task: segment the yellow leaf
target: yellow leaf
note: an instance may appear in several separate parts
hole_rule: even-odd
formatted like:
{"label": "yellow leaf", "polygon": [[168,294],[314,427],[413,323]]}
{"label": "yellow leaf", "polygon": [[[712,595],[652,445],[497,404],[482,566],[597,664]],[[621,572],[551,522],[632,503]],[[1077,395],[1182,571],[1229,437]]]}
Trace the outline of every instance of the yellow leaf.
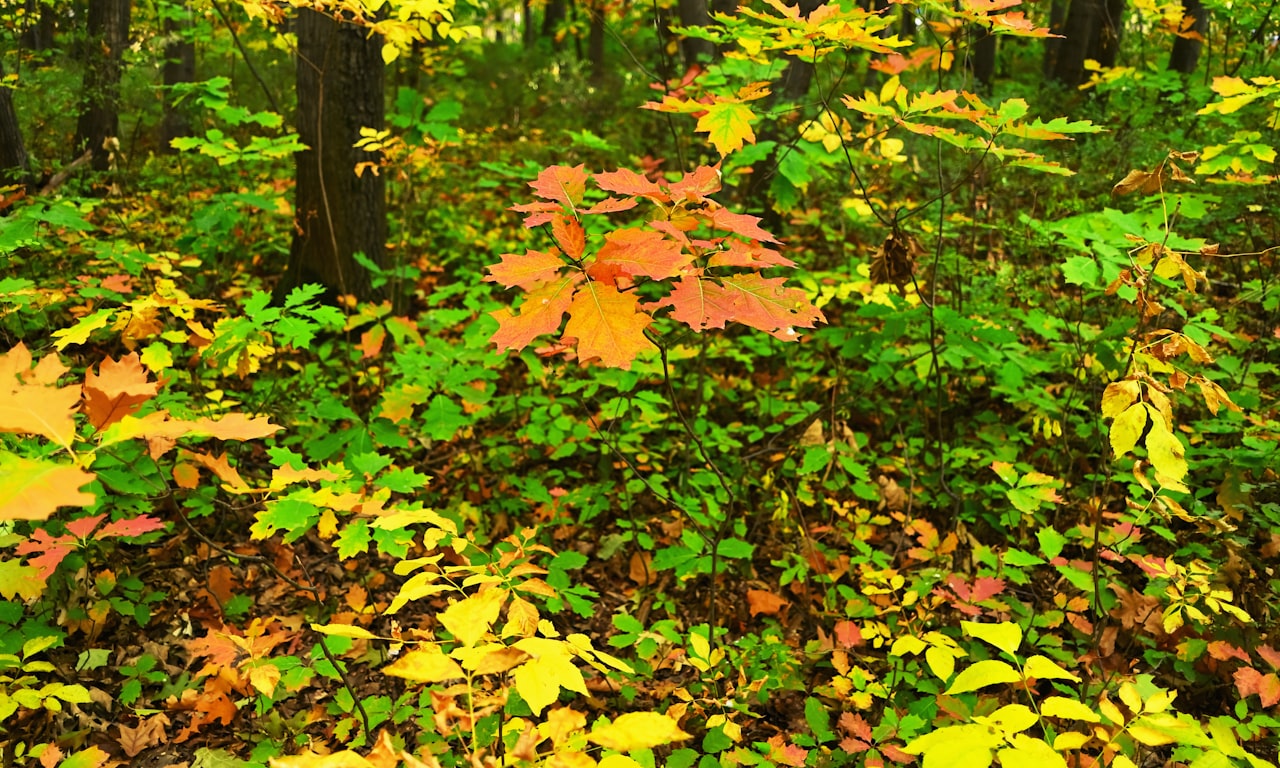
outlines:
{"label": "yellow leaf", "polygon": [[960,672],[947,691],[948,695],[973,691],[986,686],[1002,683],[1018,682],[1022,680],[1021,674],[1010,665],[1002,661],[994,660],[984,660],[976,663]]}
{"label": "yellow leaf", "polygon": [[414,575],[403,586],[386,611],[387,614],[394,614],[410,601],[417,600],[430,595],[454,589],[449,584],[438,584],[434,583],[440,574],[430,571],[424,571]]}
{"label": "yellow leaf", "polygon": [[1064,669],[1048,658],[1042,655],[1034,655],[1028,659],[1024,667],[1024,673],[1026,677],[1033,677],[1043,679],[1064,679],[1079,682],[1080,678]]}
{"label": "yellow leaf", "polygon": [[1102,393],[1102,416],[1108,419],[1113,419],[1138,400],[1138,396],[1142,396],[1142,386],[1132,379],[1127,379],[1123,381],[1112,381]]}
{"label": "yellow leaf", "polygon": [[370,761],[357,753],[349,750],[338,752],[326,755],[321,755],[311,752],[280,758],[271,758],[269,763],[272,768],[377,768]]}
{"label": "yellow leaf", "polygon": [[531,660],[516,668],[513,676],[516,689],[535,715],[540,715],[543,709],[557,700],[561,687],[587,696],[587,690],[580,671],[573,663],[568,647],[561,641],[539,638],[526,638],[517,642],[515,647],[533,656]]}
{"label": "yellow leaf", "polygon": [[529,658],[529,654],[517,648],[509,647],[496,642],[480,646],[455,649],[450,655],[460,661],[463,667],[478,675],[493,674],[504,672],[524,662]]}
{"label": "yellow leaf", "polygon": [[444,654],[440,647],[434,644],[430,644],[405,653],[393,663],[382,669],[382,673],[420,683],[434,683],[466,677],[463,671],[455,661]]}
{"label": "yellow leaf", "polygon": [[1122,702],[1135,714],[1142,713],[1142,699],[1135,685],[1131,682],[1124,682],[1119,689],[1119,696]]}
{"label": "yellow leaf", "polygon": [[1123,725],[1125,722],[1125,717],[1119,708],[1107,698],[1103,698],[1099,702],[1098,706],[1103,716],[1107,718],[1112,723],[1116,725]]}
{"label": "yellow leaf", "polygon": [[1002,768],[1067,768],[1067,761],[1045,742],[1040,739],[1018,734],[1011,739],[1012,748],[1001,749],[997,752]]}
{"label": "yellow leaf", "polygon": [[1115,418],[1110,429],[1110,441],[1114,456],[1118,458],[1131,452],[1139,439],[1146,424],[1148,416],[1147,410],[1142,403],[1134,403]]}
{"label": "yellow leaf", "polygon": [[561,707],[548,712],[545,722],[537,726],[539,734],[551,740],[553,745],[558,747],[570,738],[572,734],[586,727],[586,715],[569,707]]}
{"label": "yellow leaf", "polygon": [[1092,738],[1090,734],[1075,732],[1067,732],[1058,735],[1055,739],[1053,744],[1053,748],[1058,751],[1068,751],[1077,750],[1084,746]]}
{"label": "yellow leaf", "polygon": [[473,646],[486,634],[497,619],[508,592],[504,590],[492,588],[453,603],[437,616],[445,628],[464,646]]}
{"label": "yellow leaf", "polygon": [[82,318],[77,324],[69,328],[52,333],[55,340],[55,348],[60,351],[73,344],[77,345],[84,344],[93,332],[106,326],[113,317],[115,310],[111,309],[104,309]]}
{"label": "yellow leaf", "polygon": [[619,754],[615,754],[606,757],[598,763],[597,768],[641,768],[640,763],[627,756]]}
{"label": "yellow leaf", "polygon": [[281,672],[279,668],[272,664],[262,661],[250,666],[246,671],[246,676],[250,684],[263,695],[268,697],[272,695],[281,677]]}
{"label": "yellow leaf", "polygon": [[955,658],[948,650],[932,645],[926,652],[926,660],[932,672],[943,682],[948,681],[954,672]]}
{"label": "yellow leaf", "polygon": [[344,624],[330,624],[322,625],[314,623],[310,625],[312,630],[331,636],[337,636],[361,639],[375,639],[378,637],[368,630],[361,627]]}
{"label": "yellow leaf", "polygon": [[1091,709],[1082,703],[1073,699],[1059,696],[1049,696],[1041,703],[1040,710],[1042,715],[1048,717],[1058,717],[1091,722],[1099,722],[1101,718]]}
{"label": "yellow leaf", "polygon": [[924,641],[914,636],[906,635],[897,639],[892,646],[890,651],[890,655],[895,656],[903,656],[904,654],[915,655],[919,653],[927,647]]}
{"label": "yellow leaf", "polygon": [[634,712],[619,716],[611,724],[593,729],[587,736],[587,740],[605,747],[622,752],[651,748],[691,738],[689,734],[680,729],[676,721],[664,714],[653,712]]}
{"label": "yellow leaf", "polygon": [[[1039,719],[1035,712],[1025,705],[1019,704],[1010,704],[1000,708],[988,716],[981,718],[995,724],[1007,737],[1013,734],[1020,733],[1035,724]],[[975,721],[980,720],[976,716]]]}
{"label": "yellow leaf", "polygon": [[[1147,435],[1146,444],[1149,460],[1160,478],[1156,478],[1168,487],[1181,486],[1188,469],[1184,456],[1186,451],[1181,443],[1160,420],[1155,420]],[[1185,490],[1185,487],[1180,487],[1176,490]]]}
{"label": "yellow leaf", "polygon": [[1015,654],[1022,641],[1022,631],[1020,626],[1011,622],[989,623],[982,623],[962,621],[961,625],[966,633],[983,641],[1009,654]]}

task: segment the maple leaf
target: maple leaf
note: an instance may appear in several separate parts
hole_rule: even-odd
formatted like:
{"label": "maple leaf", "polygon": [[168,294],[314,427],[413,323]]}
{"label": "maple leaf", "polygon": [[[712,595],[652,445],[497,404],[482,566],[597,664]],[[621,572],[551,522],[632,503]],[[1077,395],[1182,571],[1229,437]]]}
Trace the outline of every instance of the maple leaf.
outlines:
{"label": "maple leaf", "polygon": [[163,713],[159,713],[150,717],[145,718],[135,727],[130,727],[119,725],[120,736],[118,742],[128,757],[134,757],[142,751],[163,741],[166,735],[165,730],[170,723],[169,718]]}
{"label": "maple leaf", "polygon": [[639,353],[652,345],[643,333],[652,321],[651,316],[637,309],[637,299],[633,293],[623,293],[610,286],[597,283],[589,283],[576,293],[569,308],[570,317],[564,331],[564,337],[576,339],[579,359],[585,362],[597,359],[606,367],[628,368]]}
{"label": "maple leaf", "polygon": [[44,520],[61,506],[87,506],[95,502],[94,494],[79,489],[96,479],[96,475],[83,471],[77,467],[40,459],[29,459],[0,451],[0,520]]}
{"label": "maple leaf", "polygon": [[673,200],[682,200],[693,203],[701,203],[706,201],[707,196],[720,190],[722,186],[722,179],[720,169],[715,166],[702,166],[690,172],[685,173],[680,180],[669,187],[669,194]]}
{"label": "maple leaf", "polygon": [[45,581],[53,574],[59,564],[70,554],[77,549],[79,543],[76,536],[70,535],[51,536],[45,529],[36,529],[28,539],[17,546],[14,551],[20,555],[29,555],[39,553],[36,557],[28,558],[27,564],[37,569],[39,578]]}
{"label": "maple leaf", "polygon": [[790,602],[766,590],[750,589],[747,592],[747,599],[750,615],[755,616],[760,614],[771,615],[776,615]]}
{"label": "maple leaf", "polygon": [[242,413],[228,413],[219,419],[203,418],[191,422],[187,422],[190,434],[211,436],[220,440],[232,440],[245,441],[265,438],[281,430],[281,426],[270,423],[269,417],[250,417]]}
{"label": "maple leaf", "polygon": [[583,164],[574,167],[562,166],[551,166],[540,172],[536,180],[528,184],[538,196],[570,208],[576,208],[582,201],[588,177]]}
{"label": "maple leaf", "polygon": [[529,292],[516,315],[504,308],[489,313],[499,322],[499,327],[489,340],[501,349],[521,350],[539,336],[557,331],[565,312],[569,311],[574,293],[573,288],[582,279],[581,274],[575,272],[558,280],[549,282]]}
{"label": "maple leaf", "polygon": [[79,388],[75,386],[57,387],[55,382],[66,370],[55,356],[48,356],[31,369],[31,356],[24,344],[20,343],[0,358],[0,432],[41,435],[68,449],[75,434],[74,410],[80,399]]}
{"label": "maple leaf", "polygon": [[672,241],[661,232],[645,229],[622,229],[608,233],[597,257],[597,264],[617,264],[623,274],[663,279],[677,275],[683,268],[693,261],[693,256],[685,252],[681,243]]}
{"label": "maple leaf", "polygon": [[826,321],[822,312],[812,305],[803,290],[784,287],[785,277],[765,278],[757,272],[723,278],[722,284],[730,293],[737,292],[734,301],[734,321],[762,330],[784,341],[796,341],[799,337],[794,327],[812,327],[817,321]]}
{"label": "maple leaf", "polygon": [[110,356],[99,365],[99,372],[87,371],[84,382],[84,402],[81,410],[88,416],[91,425],[98,431],[137,411],[142,404],[158,393],[158,383],[147,381],[147,375],[136,352],[115,361]]}

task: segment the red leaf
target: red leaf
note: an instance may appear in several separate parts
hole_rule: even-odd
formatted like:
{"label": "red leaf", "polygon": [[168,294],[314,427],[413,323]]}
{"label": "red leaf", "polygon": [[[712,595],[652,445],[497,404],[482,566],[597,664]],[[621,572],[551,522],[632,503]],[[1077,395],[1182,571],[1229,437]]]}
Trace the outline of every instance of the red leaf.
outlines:
{"label": "red leaf", "polygon": [[753,267],[758,268],[774,266],[794,267],[796,263],[784,257],[776,251],[766,248],[755,242],[748,243],[733,237],[724,241],[726,249],[715,254],[708,261],[709,266],[720,266]]}
{"label": "red leaf", "polygon": [[848,649],[860,646],[865,642],[860,629],[858,625],[851,621],[846,620],[837,623],[834,628],[835,637],[844,649]]}
{"label": "red leaf", "polygon": [[594,214],[609,213],[633,209],[638,204],[636,200],[632,198],[622,199],[610,197],[597,203],[583,212],[585,214]]}
{"label": "red leaf", "polygon": [[1251,667],[1243,667],[1236,670],[1233,676],[1239,693],[1242,698],[1255,694],[1259,696],[1261,705],[1265,707],[1271,707],[1280,701],[1280,680],[1275,673],[1263,675]]}
{"label": "red leaf", "polygon": [[881,751],[894,762],[904,764],[910,764],[915,762],[916,756],[905,752],[898,746],[891,743],[887,743],[880,746]]}
{"label": "red leaf", "polygon": [[1232,658],[1237,659],[1249,665],[1252,661],[1247,652],[1240,648],[1225,641],[1212,641],[1208,643],[1207,650],[1211,657],[1220,661],[1225,661]]}
{"label": "red leaf", "polygon": [[73,520],[66,524],[66,531],[77,539],[86,539],[106,516],[105,514],[99,514],[84,517]]}
{"label": "red leaf", "polygon": [[972,593],[968,600],[973,603],[978,603],[991,598],[1003,592],[1006,585],[1005,580],[991,577],[981,577],[974,581],[974,584]]}
{"label": "red leaf", "polygon": [[872,729],[869,723],[859,714],[848,712],[844,712],[839,719],[839,726],[847,733],[866,743],[868,748],[873,740]]}
{"label": "red leaf", "polygon": [[100,540],[110,536],[133,537],[139,536],[152,531],[163,529],[165,523],[157,518],[145,514],[134,518],[110,522],[97,532],[94,538]]}
{"label": "red leaf", "polygon": [[768,740],[770,749],[769,759],[781,765],[791,766],[795,768],[803,768],[809,751],[793,744],[784,743],[784,738],[782,734],[777,734]]}
{"label": "red leaf", "polygon": [[680,244],[669,239],[660,232],[642,229],[623,229],[608,233],[605,237],[605,243],[597,256],[598,262],[610,262],[618,264],[623,273],[632,276],[644,276],[656,279],[664,279],[679,274],[682,268],[692,262],[693,256],[685,252]]}
{"label": "red leaf", "polygon": [[1255,649],[1259,656],[1269,664],[1274,669],[1280,670],[1280,653],[1268,645],[1262,645]]}
{"label": "red leaf", "polygon": [[582,201],[588,177],[583,164],[574,167],[562,166],[551,166],[539,173],[537,180],[529,184],[540,198],[556,202],[570,208],[576,208]]}
{"label": "red leaf", "polygon": [[510,210],[528,214],[523,221],[524,226],[531,229],[551,221],[554,217],[562,211],[562,207],[556,203],[546,202],[534,202],[526,204],[511,206]]}
{"label": "red leaf", "polygon": [[66,535],[52,537],[43,529],[36,529],[29,538],[18,545],[14,550],[18,555],[40,554],[28,560],[27,564],[38,569],[41,579],[47,580],[63,559],[79,546],[74,536]]}
{"label": "red leaf", "polygon": [[685,324],[698,331],[710,328],[725,328],[725,323],[733,319],[734,312],[733,297],[728,291],[716,282],[695,277],[686,276],[677,281],[673,290],[664,301],[656,305],[657,307],[672,306],[671,318]]}
{"label": "red leaf", "polygon": [[672,200],[683,200],[691,202],[702,202],[706,200],[706,196],[718,191],[722,185],[720,170],[715,167],[704,166],[684,175],[681,180],[670,186],[669,193]]}

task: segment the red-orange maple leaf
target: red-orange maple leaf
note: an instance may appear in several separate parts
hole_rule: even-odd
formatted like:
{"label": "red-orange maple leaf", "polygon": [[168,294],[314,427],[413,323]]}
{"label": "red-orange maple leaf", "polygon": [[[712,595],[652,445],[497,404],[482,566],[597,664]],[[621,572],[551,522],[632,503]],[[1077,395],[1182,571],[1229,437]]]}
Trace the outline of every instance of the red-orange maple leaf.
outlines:
{"label": "red-orange maple leaf", "polygon": [[487,266],[490,274],[483,279],[487,282],[495,282],[509,288],[518,287],[528,291],[555,278],[559,271],[565,268],[566,264],[558,253],[532,250],[522,254],[502,254],[500,263]]}
{"label": "red-orange maple leaf", "polygon": [[639,196],[648,198],[656,202],[669,202],[670,198],[659,185],[640,174],[624,168],[616,171],[599,173],[594,176],[597,185],[604,190],[628,196]]}
{"label": "red-orange maple leaf", "polygon": [[795,327],[808,328],[825,319],[821,311],[814,307],[802,290],[784,287],[785,278],[764,278],[758,272],[723,278],[723,285],[734,297],[734,321],[759,329],[785,341],[796,341],[799,337]]}
{"label": "red-orange maple leaf", "polygon": [[534,182],[528,183],[539,197],[555,202],[567,207],[576,208],[582,201],[588,176],[584,169],[584,165],[572,166],[552,166],[543,170]]}
{"label": "red-orange maple leaf", "polygon": [[1257,694],[1263,707],[1268,708],[1280,702],[1280,678],[1274,673],[1263,675],[1252,667],[1243,667],[1236,670],[1233,676],[1239,693],[1242,698],[1253,694]]}

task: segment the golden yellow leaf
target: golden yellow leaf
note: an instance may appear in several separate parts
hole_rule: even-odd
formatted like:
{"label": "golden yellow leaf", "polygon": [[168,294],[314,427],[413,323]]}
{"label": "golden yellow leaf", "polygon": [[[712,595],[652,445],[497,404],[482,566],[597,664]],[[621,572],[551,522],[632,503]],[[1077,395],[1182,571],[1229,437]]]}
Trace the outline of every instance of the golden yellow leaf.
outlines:
{"label": "golden yellow leaf", "polygon": [[543,709],[557,700],[561,687],[587,696],[587,690],[580,671],[574,664],[568,646],[561,641],[542,638],[526,638],[517,642],[516,646],[534,658],[517,668],[513,676],[516,689],[535,715],[540,715]]}
{"label": "golden yellow leaf", "polygon": [[691,738],[690,734],[683,731],[674,720],[664,714],[653,712],[634,712],[622,715],[614,720],[611,724],[593,729],[587,736],[588,740],[604,747],[622,752],[651,748]]}
{"label": "golden yellow leaf", "polygon": [[407,652],[396,661],[382,670],[384,674],[402,678],[421,683],[435,683],[465,677],[462,668],[452,659],[445,655],[438,645],[430,644]]}
{"label": "golden yellow leaf", "polygon": [[1131,452],[1139,439],[1146,424],[1148,416],[1146,407],[1141,403],[1134,403],[1116,417],[1110,429],[1110,441],[1114,456],[1118,458]]}
{"label": "golden yellow leaf", "polygon": [[473,646],[486,634],[497,619],[508,594],[505,590],[492,588],[470,596],[452,604],[438,616],[446,629],[464,646]]}

